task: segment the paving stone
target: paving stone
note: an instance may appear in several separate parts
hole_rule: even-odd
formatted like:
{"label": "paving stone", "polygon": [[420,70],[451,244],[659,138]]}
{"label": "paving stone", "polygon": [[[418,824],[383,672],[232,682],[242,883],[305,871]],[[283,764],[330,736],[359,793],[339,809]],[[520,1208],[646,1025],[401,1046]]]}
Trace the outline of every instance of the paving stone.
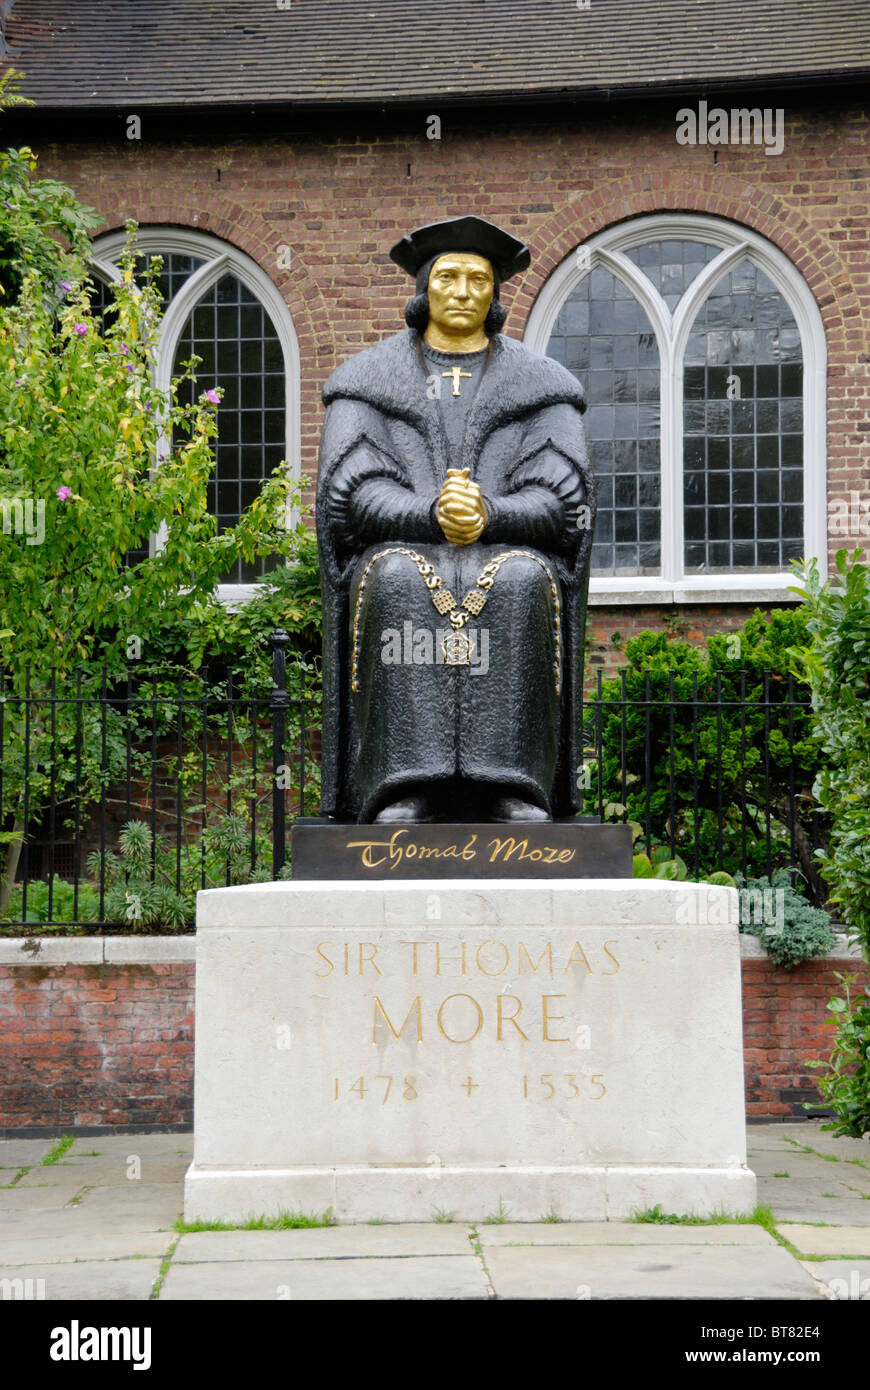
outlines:
{"label": "paving stone", "polygon": [[826,1183],[836,1180],[844,1165],[826,1162],[823,1158],[793,1150],[788,1153],[764,1150],[759,1152],[754,1158],[749,1160],[749,1165],[760,1180],[768,1180],[777,1172],[787,1172],[792,1180],[816,1180]]}
{"label": "paving stone", "polygon": [[0,1181],[8,1182],[20,1168],[41,1163],[46,1154],[50,1151],[54,1141],[50,1139],[13,1139],[0,1142],[0,1168],[10,1176],[5,1177],[0,1172]]}
{"label": "paving stone", "polygon": [[0,1256],[4,1270],[17,1265],[59,1264],[85,1260],[90,1262],[120,1259],[136,1256],[147,1256],[163,1258],[169,1249],[173,1234],[169,1232],[91,1232],[87,1230],[71,1234],[27,1235],[10,1236],[0,1231]]}
{"label": "paving stone", "polygon": [[814,1262],[805,1266],[824,1283],[838,1301],[870,1301],[870,1260],[831,1260]]}
{"label": "paving stone", "polygon": [[870,1258],[870,1224],[862,1227],[834,1226],[819,1227],[815,1225],[778,1223],[777,1228],[780,1234],[792,1243],[804,1255],[863,1256]]}
{"label": "paving stone", "polygon": [[717,1299],[815,1299],[821,1296],[808,1272],[782,1248],[753,1249],[750,1257],[744,1248],[730,1246],[704,1247],[695,1245],[660,1249],[592,1246],[572,1248],[563,1247],[487,1248],[486,1263],[497,1298],[516,1299]]}
{"label": "paving stone", "polygon": [[[190,1157],[164,1154],[138,1154],[135,1149],[128,1148],[116,1157],[75,1157],[58,1162],[53,1169],[33,1170],[22,1181],[34,1182],[38,1172],[48,1173],[54,1171],[64,1174],[68,1180],[75,1178],[90,1186],[113,1187],[125,1187],[139,1181],[149,1184],[167,1183],[182,1184],[190,1163]],[[139,1178],[127,1177],[131,1167],[127,1160],[132,1157],[139,1157]]]}
{"label": "paving stone", "polygon": [[846,1189],[870,1196],[870,1171],[851,1161],[838,1159],[833,1156],[827,1159],[819,1156],[796,1151],[787,1161],[774,1162],[769,1168],[765,1161],[772,1158],[781,1159],[779,1155],[761,1154],[762,1162],[754,1170],[759,1178],[765,1180],[776,1171],[787,1171],[792,1180],[819,1184],[819,1191]]}
{"label": "paving stone", "polygon": [[79,1205],[87,1227],[93,1218],[113,1221],[115,1229],[136,1230],[170,1229],[183,1212],[183,1191],[181,1185],[136,1183],[132,1182],[125,1187],[97,1187],[85,1192]]}
{"label": "paving stone", "polygon": [[[859,1226],[867,1224],[869,1203],[858,1196],[847,1192],[843,1195],[828,1197],[819,1191],[820,1183],[803,1185],[782,1180],[772,1192],[769,1187],[759,1195],[759,1200],[770,1205],[777,1224],[792,1222],[799,1224],[821,1222],[831,1225],[848,1226]],[[834,1192],[836,1188],[826,1186],[823,1192]]]}
{"label": "paving stone", "polygon": [[279,1231],[203,1232],[183,1235],[173,1256],[173,1263],[251,1260],[255,1261],[355,1257],[408,1257],[472,1253],[467,1226],[452,1223],[410,1224],[347,1226]]}
{"label": "paving stone", "polygon": [[794,1146],[789,1143],[784,1132],[784,1126],[775,1125],[757,1126],[747,1126],[747,1146],[749,1157],[749,1166],[752,1167],[752,1156],[757,1153],[767,1151],[777,1152],[786,1151],[794,1152]]}
{"label": "paving stone", "polygon": [[814,1121],[807,1124],[782,1125],[784,1137],[794,1140],[798,1144],[808,1146],[822,1153],[829,1153],[844,1159],[856,1158],[870,1164],[870,1138],[857,1139],[846,1137],[837,1137],[820,1127],[825,1121]]}
{"label": "paving stone", "polygon": [[83,1260],[77,1263],[50,1263],[15,1267],[8,1277],[19,1279],[44,1280],[45,1301],[90,1300],[148,1300],[161,1264],[161,1259],[127,1259],[95,1262]]}
{"label": "paving stone", "polygon": [[62,1208],[84,1189],[83,1182],[70,1183],[23,1187],[19,1185],[9,1190],[0,1190],[0,1213],[21,1212],[33,1212],[41,1210]]}
{"label": "paving stone", "polygon": [[778,1247],[775,1238],[758,1225],[712,1225],[708,1226],[662,1225],[650,1223],[518,1223],[477,1227],[478,1237],[484,1248],[514,1246],[644,1246],[669,1248],[673,1246],[701,1246]]}
{"label": "paving stone", "polygon": [[171,1266],[161,1290],[160,1300],[249,1300],[290,1299],[294,1301],[449,1300],[485,1299],[488,1295],[483,1270],[478,1259],[471,1254],[405,1258],[331,1259],[185,1264]]}
{"label": "paving stone", "polygon": [[190,1160],[193,1154],[193,1135],[188,1133],[103,1135],[79,1138],[64,1157],[64,1161],[96,1153],[100,1158],[124,1160],[128,1154],[174,1156],[186,1157]]}
{"label": "paving stone", "polygon": [[7,1240],[14,1240],[67,1235],[84,1241],[96,1237],[108,1236],[122,1232],[133,1234],[144,1232],[175,1234],[171,1229],[178,1212],[171,1220],[159,1219],[145,1207],[139,1210],[124,1210],[111,1206],[106,1210],[98,1208],[86,1210],[83,1201],[74,1205],[30,1211],[24,1210],[0,1213],[0,1258]]}

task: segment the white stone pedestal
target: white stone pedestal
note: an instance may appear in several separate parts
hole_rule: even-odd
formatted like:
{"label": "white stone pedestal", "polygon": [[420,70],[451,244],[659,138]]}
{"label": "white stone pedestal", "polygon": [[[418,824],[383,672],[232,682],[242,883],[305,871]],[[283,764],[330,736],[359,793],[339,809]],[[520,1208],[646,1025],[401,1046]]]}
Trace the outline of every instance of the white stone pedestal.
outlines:
{"label": "white stone pedestal", "polygon": [[679,1214],[746,1213],[756,1204],[756,1182],[746,1163],[737,893],[731,889],[640,880],[430,882],[282,882],[201,892],[198,896],[194,1160],[185,1184],[185,1218],[241,1223],[252,1215],[332,1210],[338,1221],[427,1221],[440,1211],[471,1222],[501,1211],[509,1220],[620,1220],[656,1204]]}

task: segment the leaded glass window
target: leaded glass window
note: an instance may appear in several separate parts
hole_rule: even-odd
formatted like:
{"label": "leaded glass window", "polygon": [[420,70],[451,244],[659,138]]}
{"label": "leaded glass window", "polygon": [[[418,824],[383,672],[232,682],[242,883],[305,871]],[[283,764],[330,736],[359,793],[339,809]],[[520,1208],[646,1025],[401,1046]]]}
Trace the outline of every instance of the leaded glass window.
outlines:
{"label": "leaded glass window", "polygon": [[162,268],[154,278],[154,284],[165,303],[169,303],[189,277],[205,263],[202,259],[187,255],[171,252],[164,254],[154,251],[141,253],[137,258],[143,269],[150,266],[157,255],[162,262]]}
{"label": "leaded glass window", "polygon": [[[819,419],[824,341],[820,317],[809,289],[781,253],[753,233],[716,219],[699,218],[695,235],[685,214],[663,214],[637,220],[651,228],[646,236],[633,223],[609,230],[581,248],[552,275],[530,316],[526,342],[564,364],[584,386],[588,405],[584,420],[599,493],[599,511],[592,551],[593,592],[630,591],[628,581],[638,579],[637,592],[663,585],[702,589],[705,575],[739,588],[745,576],[776,576],[775,589],[787,589],[790,561],[824,551],[823,458],[808,482],[807,409]],[[807,339],[815,367],[807,363]]]}
{"label": "leaded glass window", "polygon": [[748,568],[757,572],[782,570],[803,554],[803,373],[800,337],[795,319],[785,300],[766,275],[749,261],[743,261],[717,284],[699,310],[689,336],[684,359],[684,448],[685,562],[687,573]]}
{"label": "leaded glass window", "polygon": [[628,249],[625,254],[639,267],[663,297],[669,309],[674,310],[688,287],[707,263],[717,255],[718,248],[708,243],[684,239],[680,240],[661,239],[646,242],[639,246]]}
{"label": "leaded glass window", "polygon": [[[280,342],[272,322],[255,295],[234,275],[226,274],[203,295],[184,326],[176,348],[174,374],[179,375],[193,354],[202,359],[196,368],[196,383],[183,382],[178,394],[180,404],[189,404],[196,394],[218,386],[223,392],[217,418],[216,471],[208,486],[209,510],[217,516],[219,531],[235,525],[243,509],[256,499],[264,480],[284,457],[284,365]],[[239,563],[234,573],[227,575],[226,582],[250,582],[263,574],[263,565]]]}
{"label": "leaded glass window", "polygon": [[[191,357],[198,357],[195,384],[182,383],[178,399],[184,404],[210,388],[221,387],[222,399],[217,412],[216,467],[206,499],[221,531],[234,524],[259,493],[266,477],[290,455],[291,425],[295,454],[298,450],[298,411],[288,408],[288,391],[298,392],[298,353],[294,334],[282,299],[264,272],[235,249],[205,234],[153,227],[138,230],[138,268],[144,272],[158,255],[163,265],[154,282],[165,303],[154,379],[166,391],[172,376],[180,376]],[[110,298],[105,279],[117,270],[124,241],[123,233],[111,233],[96,242],[94,305],[104,310]],[[221,582],[234,585],[256,581],[271,564],[238,564]],[[127,557],[132,561],[142,557],[139,552]],[[288,377],[288,363],[293,363],[294,373]]]}
{"label": "leaded glass window", "polygon": [[592,554],[594,574],[610,575],[627,570],[632,573],[657,573],[660,565],[660,377],[658,345],[646,313],[623,282],[604,268],[596,268],[580,282],[558,315],[547,352],[574,372],[586,387],[588,403],[585,422],[598,493],[598,510]]}

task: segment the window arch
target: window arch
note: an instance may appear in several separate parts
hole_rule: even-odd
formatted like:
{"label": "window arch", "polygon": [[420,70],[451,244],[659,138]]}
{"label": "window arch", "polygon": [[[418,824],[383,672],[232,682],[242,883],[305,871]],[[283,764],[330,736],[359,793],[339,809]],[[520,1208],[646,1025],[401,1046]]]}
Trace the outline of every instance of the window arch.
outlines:
{"label": "window arch", "polygon": [[787,565],[793,557],[817,555],[824,571],[826,550],[824,386],[826,361],[823,321],[807,284],[779,249],[746,228],[711,217],[657,213],[600,232],[561,264],[543,287],[528,319],[526,345],[562,361],[582,383],[588,395],[587,431],[601,495],[590,588],[598,602],[701,601],[714,597],[782,601],[793,579]]}
{"label": "window arch", "polygon": [[[217,415],[216,470],[209,487],[209,506],[221,528],[234,523],[276,465],[286,458],[298,478],[300,469],[299,348],[292,320],[279,291],[259,265],[230,244],[204,233],[171,227],[143,226],[137,232],[136,243],[145,263],[158,254],[164,265],[156,282],[166,303],[156,350],[155,385],[165,392],[181,364],[195,354],[203,359],[197,368],[197,392],[216,386],[223,387],[223,399]],[[124,232],[114,232],[95,240],[92,270],[98,281],[108,282],[119,278],[118,262],[126,240]],[[264,568],[239,563],[218,589],[221,597],[235,602],[248,597]],[[159,548],[163,537],[152,537],[152,546]]]}

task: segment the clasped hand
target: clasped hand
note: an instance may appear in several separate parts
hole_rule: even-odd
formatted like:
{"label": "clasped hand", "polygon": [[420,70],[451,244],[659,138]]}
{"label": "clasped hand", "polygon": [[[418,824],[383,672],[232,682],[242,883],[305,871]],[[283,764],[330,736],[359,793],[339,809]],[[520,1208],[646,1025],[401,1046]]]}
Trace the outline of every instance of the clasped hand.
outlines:
{"label": "clasped hand", "polygon": [[487,522],[487,514],[479,486],[469,478],[469,468],[459,469],[448,469],[436,506],[436,518],[447,540],[452,544],[461,545],[471,544],[479,538]]}

